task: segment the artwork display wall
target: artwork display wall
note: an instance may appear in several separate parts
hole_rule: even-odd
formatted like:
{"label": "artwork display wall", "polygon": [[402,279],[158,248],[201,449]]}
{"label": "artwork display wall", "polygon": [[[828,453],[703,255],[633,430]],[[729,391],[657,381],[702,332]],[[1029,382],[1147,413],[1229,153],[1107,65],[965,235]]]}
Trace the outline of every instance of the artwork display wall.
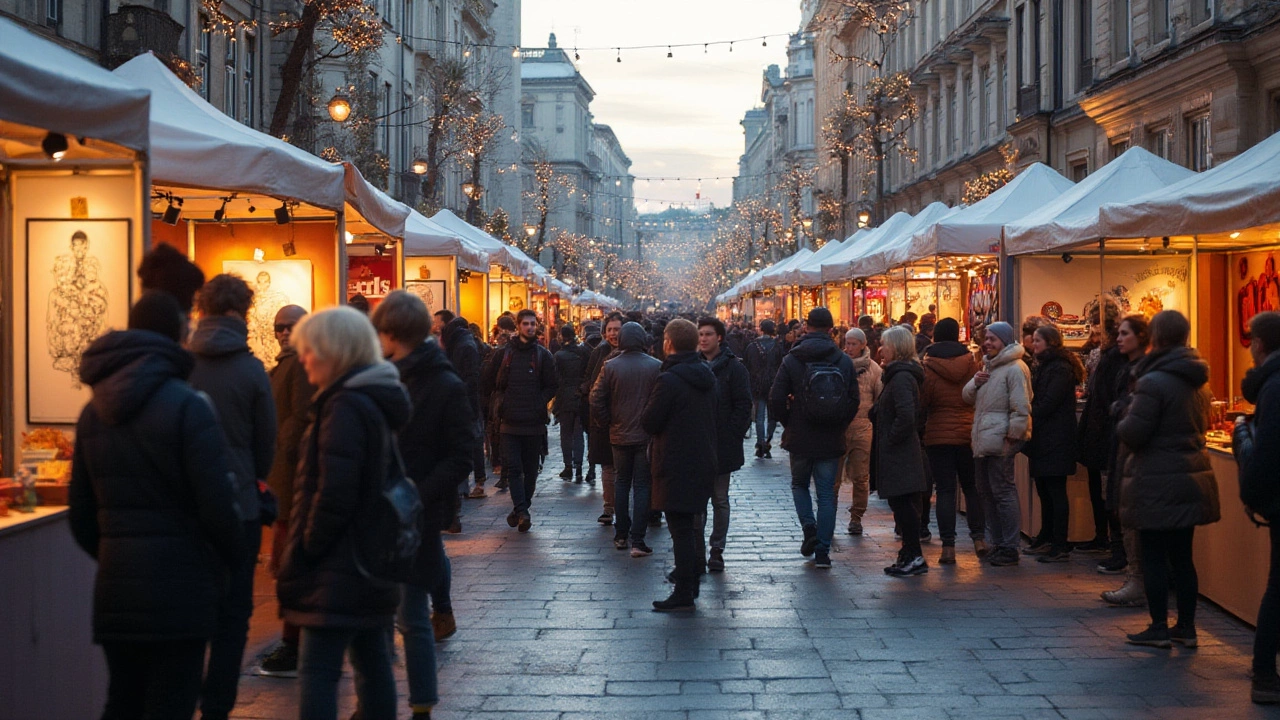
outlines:
{"label": "artwork display wall", "polygon": [[248,343],[251,351],[269,370],[275,366],[280,347],[274,333],[275,314],[286,305],[298,305],[309,313],[312,309],[313,281],[312,263],[308,260],[276,260],[260,262],[253,261],[225,260],[222,264],[222,272],[236,275],[245,280],[255,292],[248,319]]}
{"label": "artwork display wall", "polygon": [[427,306],[429,313],[433,314],[440,310],[448,308],[447,283],[443,280],[406,280],[406,290],[420,297]]}

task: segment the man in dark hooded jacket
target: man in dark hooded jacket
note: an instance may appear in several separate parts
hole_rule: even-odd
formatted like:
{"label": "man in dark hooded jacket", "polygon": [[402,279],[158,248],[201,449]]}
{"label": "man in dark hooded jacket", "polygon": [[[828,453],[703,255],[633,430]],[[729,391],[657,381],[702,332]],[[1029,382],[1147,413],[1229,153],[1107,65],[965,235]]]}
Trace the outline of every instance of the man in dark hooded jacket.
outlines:
{"label": "man in dark hooded jacket", "polygon": [[[845,454],[845,430],[856,415],[860,400],[860,392],[852,362],[834,343],[830,335],[834,320],[829,310],[818,306],[809,312],[805,326],[807,333],[800,337],[786,357],[771,389],[769,410],[784,426],[782,445],[790,454],[793,499],[804,536],[800,551],[807,557],[818,553],[819,559],[828,557],[835,526],[836,506],[835,483],[841,457]],[[817,375],[837,370],[843,379],[846,396],[840,404],[843,416],[817,419],[815,409],[808,406],[817,400],[810,388],[817,387]],[[812,481],[817,498],[818,510],[816,522],[809,488]],[[826,387],[838,386],[836,379],[827,374]],[[834,402],[840,398],[827,398]]]}
{"label": "man in dark hooded jacket", "polygon": [[253,609],[253,581],[262,532],[257,482],[268,477],[272,466],[277,427],[270,381],[262,363],[249,350],[247,318],[254,294],[245,281],[231,274],[220,274],[210,279],[196,296],[201,319],[188,344],[197,361],[188,382],[213,401],[228,448],[228,460],[236,479],[239,506],[244,514],[244,535],[247,541],[246,554],[220,604],[218,630],[212,639],[201,705],[202,716],[211,720],[228,717],[236,702],[239,677]]}
{"label": "man in dark hooded jacket", "polygon": [[553,404],[553,412],[560,427],[561,449],[565,468],[559,477],[567,481],[571,479],[578,484],[583,480],[582,470],[585,448],[584,425],[585,418],[581,413],[581,387],[590,351],[578,341],[572,324],[566,323],[560,328],[561,348],[554,354],[559,385]]}
{"label": "man in dark hooded jacket", "polygon": [[[716,318],[704,317],[698,322],[698,345],[701,357],[708,362],[717,381],[717,446],[718,470],[711,501],[713,513],[713,527],[710,539],[710,555],[707,560],[707,569],[721,572],[724,568],[723,554],[730,520],[729,490],[731,473],[741,468],[744,463],[743,440],[751,421],[751,396],[749,375],[747,369],[726,341],[724,324]],[[704,540],[706,512],[700,515],[699,540]]]}
{"label": "man in dark hooded jacket", "polygon": [[705,511],[719,469],[715,449],[717,444],[715,376],[697,353],[697,327],[688,320],[674,319],[666,327],[664,349],[667,355],[643,413],[642,426],[650,435],[653,482],[652,507],[666,512],[676,566],[671,576],[676,586],[668,599],[653,602],[655,612],[694,611],[703,562],[698,549],[696,515]]}
{"label": "man in dark hooded jacket", "polygon": [[[473,421],[473,431],[476,437],[483,437],[484,431],[483,416],[481,409],[479,386],[481,367],[479,348],[465,318],[453,317],[446,322],[440,333],[440,343],[456,373],[464,383]],[[462,479],[459,490],[469,498],[480,499],[485,497],[484,484],[486,480],[483,445],[478,442],[473,445],[472,455],[475,487],[466,495],[466,476]]]}
{"label": "man in dark hooded jacket", "polygon": [[752,400],[754,404],[756,438],[755,457],[771,458],[771,444],[777,423],[777,418],[769,411],[768,404],[769,393],[785,353],[782,343],[776,336],[776,326],[774,321],[766,319],[760,323],[761,336],[752,341],[746,348],[745,361],[750,378]]}
{"label": "man in dark hooded jacket", "polygon": [[195,361],[177,344],[185,334],[185,317],[176,299],[164,292],[149,292],[129,311],[129,330],[111,332],[95,340],[82,356],[80,379],[93,388],[93,397],[81,413],[77,426],[69,498],[69,524],[78,545],[98,562],[94,591],[93,640],[102,646],[110,676],[104,718],[192,717],[200,694],[206,644],[217,628],[219,603],[228,570],[235,572],[246,556],[242,522],[224,438],[213,407],[186,383]]}
{"label": "man in dark hooded jacket", "polygon": [[595,465],[601,465],[603,511],[596,521],[603,525],[611,525],[613,521],[616,476],[608,433],[590,418],[589,398],[591,390],[603,369],[604,363],[617,351],[619,335],[624,319],[620,312],[612,312],[606,318],[603,325],[603,341],[591,352],[581,391],[582,416],[588,420],[583,424],[588,434],[587,447],[589,469],[587,483],[593,483]]}

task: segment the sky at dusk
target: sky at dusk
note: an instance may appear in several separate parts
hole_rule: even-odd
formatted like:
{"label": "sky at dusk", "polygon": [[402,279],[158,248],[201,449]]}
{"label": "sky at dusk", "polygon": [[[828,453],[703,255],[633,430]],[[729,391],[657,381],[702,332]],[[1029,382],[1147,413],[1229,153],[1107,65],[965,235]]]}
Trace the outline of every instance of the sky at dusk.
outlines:
{"label": "sky at dusk", "polygon": [[[529,48],[546,47],[549,32],[556,32],[559,46],[572,55],[575,44],[580,50],[579,70],[597,94],[590,107],[596,122],[611,125],[632,162],[634,176],[726,177],[717,183],[709,179],[702,182],[702,198],[723,207],[731,202],[732,177],[743,149],[742,115],[746,110],[759,104],[763,70],[770,62],[785,67],[785,37],[769,38],[767,47],[762,47],[761,36],[796,31],[800,19],[799,0],[522,0],[522,45]],[[666,202],[694,202],[697,182],[636,182],[635,194],[640,212],[656,212],[666,208]],[[622,63],[616,62],[617,51],[580,49],[659,44],[657,49],[622,51]],[[734,45],[732,53],[723,45],[702,49],[702,42],[753,38]],[[667,59],[666,44],[697,43],[697,48],[672,48],[673,58]]]}

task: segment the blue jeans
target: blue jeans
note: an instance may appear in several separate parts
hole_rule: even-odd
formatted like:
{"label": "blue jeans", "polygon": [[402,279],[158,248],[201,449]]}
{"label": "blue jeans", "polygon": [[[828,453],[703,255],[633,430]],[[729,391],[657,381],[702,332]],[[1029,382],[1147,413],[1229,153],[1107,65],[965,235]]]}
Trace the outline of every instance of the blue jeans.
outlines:
{"label": "blue jeans", "polygon": [[565,412],[557,416],[560,426],[560,443],[565,469],[576,469],[580,472],[584,461],[585,439],[581,416],[577,413]]}
{"label": "blue jeans", "polygon": [[442,541],[440,547],[440,573],[436,583],[430,590],[431,602],[434,611],[442,613],[452,613],[451,596],[451,563]]}
{"label": "blue jeans", "polygon": [[508,479],[510,493],[515,513],[528,513],[535,489],[543,445],[543,435],[521,435],[502,433],[501,438],[503,463],[503,471]]}
{"label": "blue jeans", "polygon": [[426,709],[439,703],[436,659],[434,651],[435,642],[434,633],[430,618],[431,612],[427,589],[405,583],[401,588],[401,599],[397,614],[396,623],[404,642],[406,671],[409,689],[409,703],[416,708]]}
{"label": "blue jeans", "polygon": [[[835,482],[840,463],[841,457],[819,459],[800,457],[791,453],[790,458],[793,498],[798,518],[802,527],[817,524],[817,551],[829,552],[835,527],[836,507],[836,495]],[[815,522],[812,499],[809,491],[811,480],[817,499],[817,517]]]}
{"label": "blue jeans", "polygon": [[349,628],[321,628],[303,627],[301,634],[298,675],[300,696],[299,717],[308,720],[337,720],[337,686],[342,673],[344,656],[348,650],[354,673],[355,687],[363,720],[396,720],[396,688],[392,669],[389,627]]}
{"label": "blue jeans", "polygon": [[[624,538],[630,536],[631,544],[644,543],[650,510],[651,482],[650,462],[647,454],[647,445],[613,445],[614,468],[616,473],[615,486],[615,538]],[[630,503],[633,488],[634,492],[634,523]]]}
{"label": "blue jeans", "polygon": [[773,436],[776,430],[777,422],[770,416],[767,399],[753,399],[755,407],[755,423],[756,445],[759,446],[767,444],[771,444]]}

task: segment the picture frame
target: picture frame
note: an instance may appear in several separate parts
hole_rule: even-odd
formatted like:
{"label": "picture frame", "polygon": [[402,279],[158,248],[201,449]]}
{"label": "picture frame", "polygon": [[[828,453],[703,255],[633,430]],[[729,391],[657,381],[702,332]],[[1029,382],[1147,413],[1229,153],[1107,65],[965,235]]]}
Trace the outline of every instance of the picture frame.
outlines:
{"label": "picture frame", "polygon": [[313,268],[311,260],[299,259],[265,261],[245,260],[223,260],[221,271],[241,277],[254,291],[254,298],[248,316],[248,343],[251,351],[269,370],[275,367],[280,348],[274,333],[274,321],[277,312],[286,305],[298,305],[308,312],[312,312],[314,291]]}
{"label": "picture frame", "polygon": [[108,331],[126,329],[132,298],[132,220],[128,218],[82,219],[50,218],[29,218],[26,222],[26,303],[27,423],[34,425],[74,424],[93,393],[79,378],[81,356],[93,341]]}
{"label": "picture frame", "polygon": [[444,280],[405,280],[406,290],[420,297],[427,306],[429,313],[433,315],[437,311],[449,308],[448,286]]}

